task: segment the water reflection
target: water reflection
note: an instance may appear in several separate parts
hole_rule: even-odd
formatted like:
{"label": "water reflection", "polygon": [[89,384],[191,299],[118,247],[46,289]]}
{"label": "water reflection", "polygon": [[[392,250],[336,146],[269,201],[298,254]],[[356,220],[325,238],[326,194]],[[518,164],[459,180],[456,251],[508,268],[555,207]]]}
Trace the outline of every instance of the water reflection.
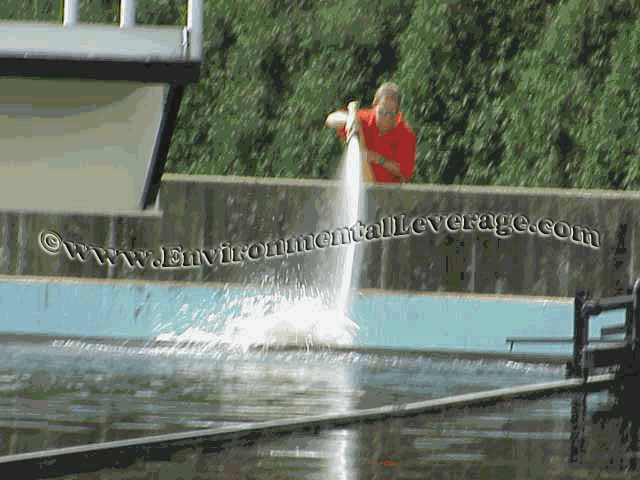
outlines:
{"label": "water reflection", "polygon": [[[224,418],[266,420],[314,415],[347,413],[355,409],[358,393],[355,382],[353,366],[348,364],[311,362],[307,361],[302,364],[295,360],[298,355],[290,353],[288,361],[272,362],[264,358],[262,362],[237,362],[225,363],[221,370],[221,378],[237,381],[223,381],[220,391],[220,413]],[[357,432],[345,429],[322,432],[303,441],[287,442],[278,441],[269,448],[259,448],[258,456],[283,462],[290,467],[307,471],[306,478],[345,480],[357,478],[353,460],[357,447]]]}
{"label": "water reflection", "polygon": [[[572,433],[571,455],[570,459],[572,464],[578,467],[587,465],[601,469],[613,471],[629,472],[638,470],[640,415],[638,407],[638,393],[640,389],[640,378],[629,376],[608,392],[608,396],[600,399],[594,412],[574,422]],[[581,394],[575,396],[573,400],[574,414],[579,415],[594,399]]]}
{"label": "water reflection", "polygon": [[[445,362],[423,357],[322,352],[233,352],[140,348],[93,348],[80,344],[61,346],[0,346],[0,451],[7,454],[172,432],[244,424],[257,421],[340,412],[519,384],[554,380],[565,376],[563,367],[521,366],[497,362]],[[515,402],[494,407],[398,419],[390,418],[370,424],[285,435],[263,434],[249,442],[238,442],[204,451],[190,450],[162,461],[149,461],[137,466],[81,478],[140,478],[140,471],[152,476],[166,472],[167,478],[194,478],[207,472],[208,478],[277,478],[290,477],[328,479],[414,478],[566,478],[576,475],[591,478],[606,470],[615,479],[637,470],[639,413],[634,409],[636,384],[630,384],[622,390],[587,397],[579,461],[571,462],[572,431],[570,395],[533,402]]]}

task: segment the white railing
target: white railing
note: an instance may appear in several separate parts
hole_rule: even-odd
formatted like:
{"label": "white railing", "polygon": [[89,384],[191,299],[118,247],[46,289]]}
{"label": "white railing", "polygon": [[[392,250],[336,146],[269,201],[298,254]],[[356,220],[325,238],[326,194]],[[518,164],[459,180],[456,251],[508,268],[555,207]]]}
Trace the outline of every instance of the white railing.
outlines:
{"label": "white railing", "polygon": [[[187,24],[185,28],[184,35],[187,40],[189,51],[189,57],[200,60],[202,52],[203,30],[203,0],[188,0],[188,7]],[[130,28],[135,27],[136,23],[135,19],[136,15],[136,0],[121,0],[120,9],[120,28]],[[78,22],[79,0],[64,0],[63,25],[71,30]]]}
{"label": "white railing", "polygon": [[135,0],[121,0],[120,17],[120,27],[132,27],[135,25],[135,21],[136,7]]}
{"label": "white railing", "polygon": [[63,22],[65,27],[73,27],[77,23],[78,11],[78,0],[64,0],[64,18]]}
{"label": "white railing", "polygon": [[187,30],[190,36],[189,42],[190,54],[193,58],[200,59],[202,56],[203,32],[203,0],[188,0],[188,13]]}

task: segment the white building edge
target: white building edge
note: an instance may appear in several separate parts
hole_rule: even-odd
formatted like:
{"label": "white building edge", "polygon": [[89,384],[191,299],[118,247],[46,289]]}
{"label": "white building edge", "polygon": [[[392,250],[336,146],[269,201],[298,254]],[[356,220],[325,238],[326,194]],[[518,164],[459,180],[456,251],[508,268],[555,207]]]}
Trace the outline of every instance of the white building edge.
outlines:
{"label": "white building edge", "polygon": [[64,24],[33,23],[0,21],[0,210],[71,212],[140,212],[156,204],[159,187],[185,86],[198,80],[202,58],[202,0],[188,0],[188,20],[186,26],[141,26],[135,24],[135,0],[122,0],[120,26],[80,23],[78,17],[78,0],[64,0]]}

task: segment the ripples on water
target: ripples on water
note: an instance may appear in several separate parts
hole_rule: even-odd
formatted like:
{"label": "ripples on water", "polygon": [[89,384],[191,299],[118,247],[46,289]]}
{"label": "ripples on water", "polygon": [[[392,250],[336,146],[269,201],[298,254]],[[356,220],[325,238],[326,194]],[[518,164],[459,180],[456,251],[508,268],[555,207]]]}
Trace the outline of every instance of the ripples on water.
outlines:
{"label": "ripples on water", "polygon": [[[185,420],[175,408],[176,402],[221,404],[226,396],[234,401],[218,410],[227,412],[239,407],[241,399],[246,405],[240,415],[245,422],[301,414],[316,414],[330,411],[331,397],[350,398],[350,409],[382,406],[390,396],[397,402],[405,402],[469,391],[474,391],[522,383],[522,375],[527,374],[527,381],[539,381],[560,378],[563,371],[557,367],[506,362],[474,361],[442,361],[424,357],[326,351],[285,351],[218,349],[160,346],[138,347],[86,343],[77,341],[57,341],[49,345],[7,345],[0,347],[3,369],[0,378],[0,396],[12,403],[17,396],[47,399],[49,408],[55,406],[67,411],[55,412],[69,421],[78,418],[95,420],[109,412],[104,403],[121,399],[131,403],[126,414],[135,416],[136,411],[165,410],[172,413],[169,423],[179,425]],[[216,412],[206,408],[207,415],[199,420],[192,411],[188,421],[214,422],[228,419],[229,415],[211,415]],[[249,415],[247,410],[274,411],[272,416],[265,413]],[[163,417],[161,424],[167,424],[169,417]]]}
{"label": "ripples on water", "polygon": [[[46,345],[0,345],[0,444],[3,454],[205,428],[214,428],[282,418],[346,412],[358,409],[411,402],[449,395],[561,379],[565,373],[563,367],[488,360],[442,360],[424,355],[411,355],[322,350],[271,351],[160,345],[137,346],[94,344],[75,341],[59,341]],[[388,478],[436,478],[448,472],[457,473],[451,478],[478,478],[465,468],[488,474],[497,469],[505,473],[495,478],[536,478],[551,471],[566,472],[569,440],[569,399],[565,397],[533,402],[513,402],[505,406],[385,421],[310,435],[265,436],[253,446],[238,446],[216,453],[187,454],[180,462],[150,462],[143,468],[148,472],[170,471],[193,460],[194,473],[182,478],[197,478],[199,468],[220,474],[202,478],[282,478],[283,472],[298,472],[302,478]],[[226,476],[214,466],[223,465],[232,470],[241,464],[242,476]],[[606,401],[606,394],[590,397],[593,406]],[[541,467],[525,470],[530,461],[543,462]],[[520,458],[524,453],[535,458],[525,461]],[[427,471],[436,476],[415,477]]]}

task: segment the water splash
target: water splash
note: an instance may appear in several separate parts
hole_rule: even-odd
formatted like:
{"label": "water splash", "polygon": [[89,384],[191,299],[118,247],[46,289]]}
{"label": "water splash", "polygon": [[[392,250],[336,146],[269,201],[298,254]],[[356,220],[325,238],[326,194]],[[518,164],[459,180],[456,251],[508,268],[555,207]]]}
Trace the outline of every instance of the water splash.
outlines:
{"label": "water splash", "polygon": [[[339,207],[340,211],[337,216],[340,226],[352,227],[359,219],[362,213],[364,202],[362,165],[361,152],[358,140],[355,136],[350,139],[348,144],[342,173],[340,181],[340,196]],[[336,271],[342,273],[336,297],[336,308],[348,315],[351,302],[351,294],[357,285],[357,273],[359,244],[352,242],[343,248],[342,255],[338,255],[339,261]]]}
{"label": "water splash", "polygon": [[[179,334],[174,331],[166,331],[158,335],[155,340],[189,348],[196,346],[203,348],[226,346],[245,350],[255,346],[279,346],[352,345],[359,328],[350,317],[351,297],[357,281],[359,244],[351,242],[334,250],[335,264],[326,264],[329,270],[321,273],[314,281],[319,283],[328,278],[338,278],[333,284],[310,288],[300,285],[281,285],[277,288],[262,288],[270,292],[253,293],[249,292],[241,296],[226,294],[223,306],[217,305],[214,312],[201,305],[195,309],[190,306],[180,313],[192,316],[179,323],[189,326]],[[341,167],[340,180],[335,213],[332,221],[334,228],[351,227],[359,220],[364,203],[361,154],[358,140],[355,136],[349,141]],[[273,279],[264,279],[264,285],[273,285]]]}
{"label": "water splash", "polygon": [[[261,295],[230,301],[226,312],[209,313],[205,324],[196,325],[192,324],[181,333],[169,332],[160,334],[155,337],[155,342],[169,342],[178,347],[208,349],[213,346],[221,347],[238,348],[245,351],[256,345],[267,347],[294,346],[309,347],[313,345],[351,345],[359,327],[348,316],[334,308],[328,307],[320,297],[310,297],[286,300],[277,294]],[[233,315],[227,312],[234,310]]]}

